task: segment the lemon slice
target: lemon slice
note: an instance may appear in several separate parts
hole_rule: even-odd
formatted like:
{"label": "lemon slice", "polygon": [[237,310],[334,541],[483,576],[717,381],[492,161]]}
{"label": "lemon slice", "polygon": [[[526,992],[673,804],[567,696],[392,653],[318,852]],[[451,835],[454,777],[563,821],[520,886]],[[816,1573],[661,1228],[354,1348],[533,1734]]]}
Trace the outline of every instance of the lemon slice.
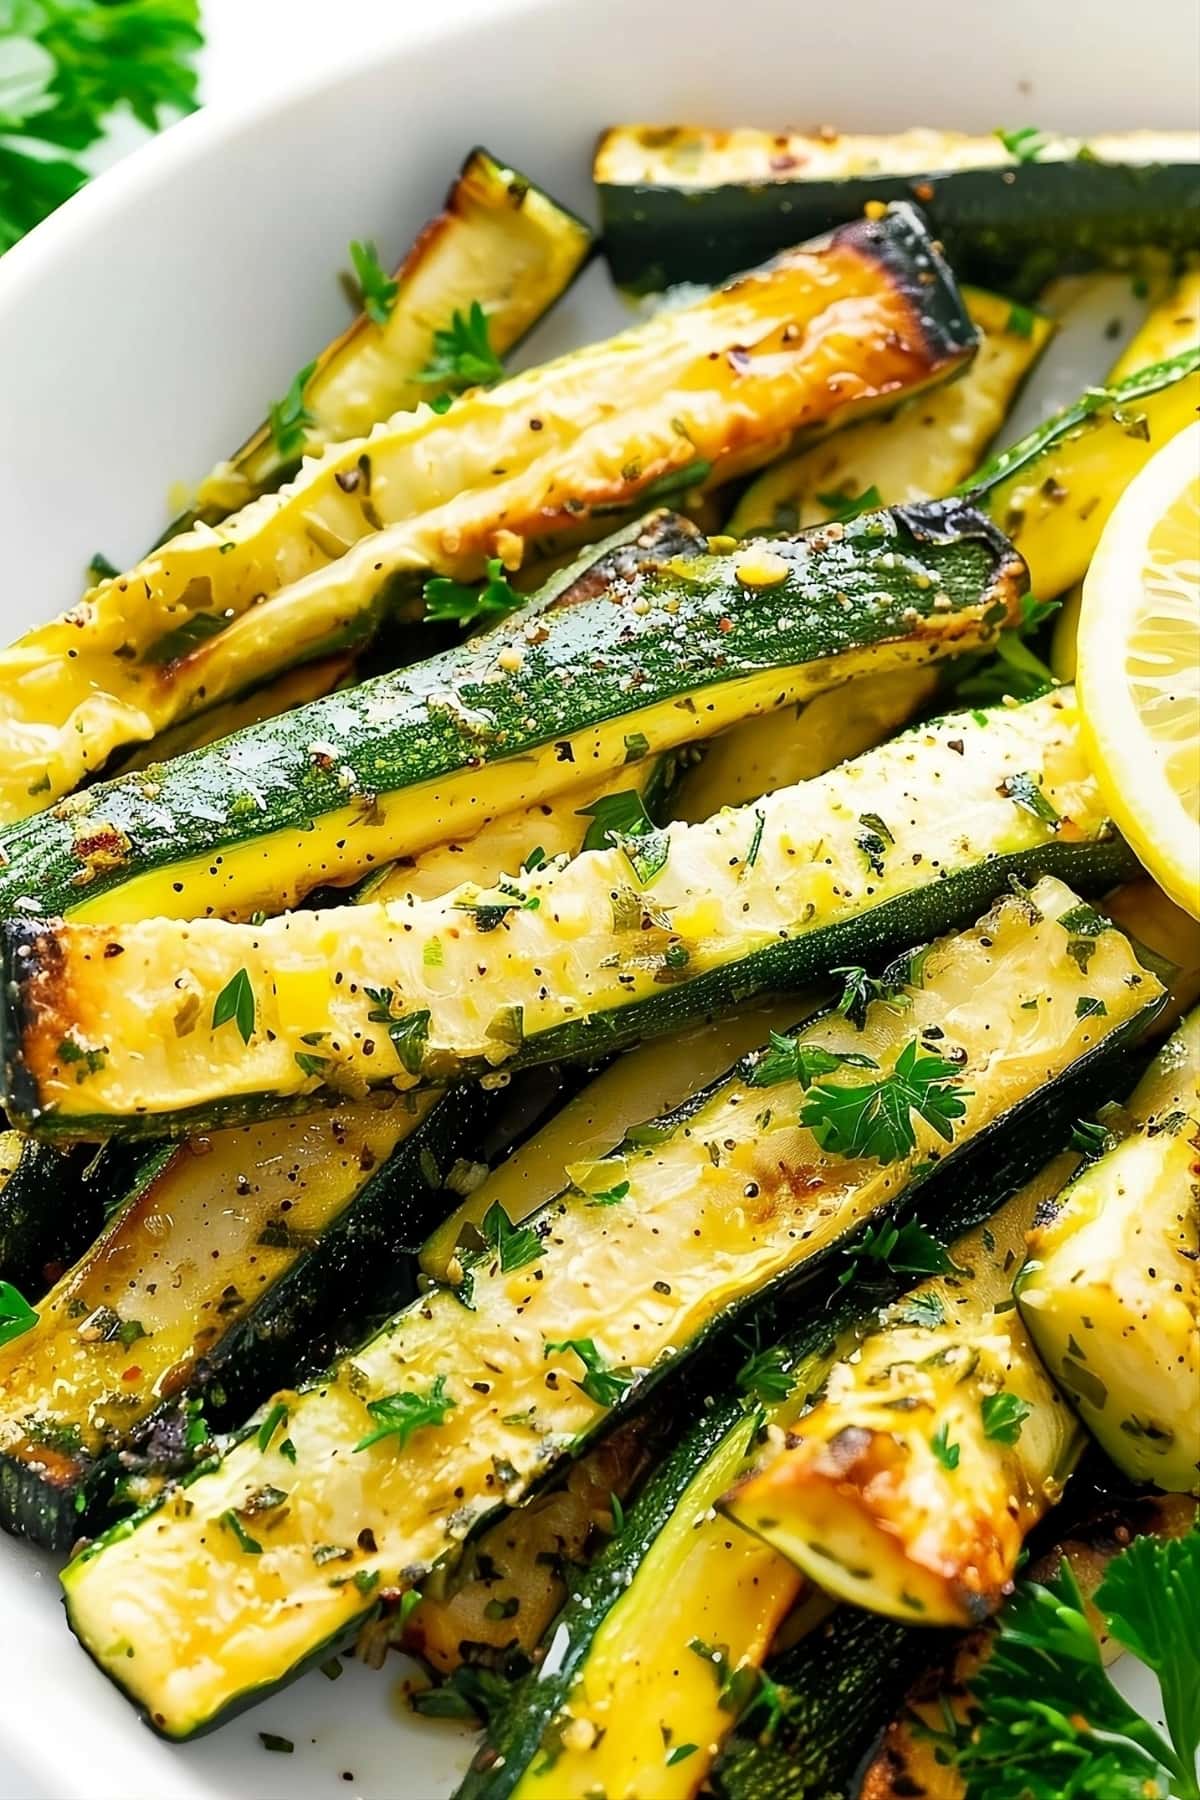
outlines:
{"label": "lemon slice", "polygon": [[1197,422],[1159,450],[1125,491],[1108,521],[1084,583],[1078,635],[1078,681],[1085,747],[1113,818],[1150,873],[1181,906],[1200,919],[1200,426]]}

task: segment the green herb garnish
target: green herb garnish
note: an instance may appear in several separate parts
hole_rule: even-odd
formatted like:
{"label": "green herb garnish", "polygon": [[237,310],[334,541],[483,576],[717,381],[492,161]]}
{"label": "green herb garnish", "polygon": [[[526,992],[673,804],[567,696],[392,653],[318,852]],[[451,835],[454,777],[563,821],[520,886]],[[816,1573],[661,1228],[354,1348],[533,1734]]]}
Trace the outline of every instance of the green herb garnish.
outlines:
{"label": "green herb garnish", "polygon": [[0,1347],[30,1331],[38,1322],[38,1314],[16,1287],[8,1281],[0,1280]]}
{"label": "green herb garnish", "polygon": [[545,1342],[544,1359],[555,1353],[573,1352],[578,1357],[586,1372],[584,1378],[576,1383],[583,1393],[600,1405],[607,1407],[614,1407],[634,1380],[631,1374],[608,1366],[591,1338]]}
{"label": "green herb garnish", "polygon": [[1028,163],[1037,161],[1050,142],[1049,137],[1037,128],[1031,126],[1011,130],[997,129],[995,134],[1009,154],[1019,162]]}
{"label": "green herb garnish", "polygon": [[945,1142],[953,1142],[953,1121],[964,1116],[970,1091],[958,1085],[959,1068],[945,1059],[923,1052],[916,1038],[902,1049],[892,1072],[875,1080],[837,1085],[813,1083],[800,1114],[800,1123],[810,1128],[823,1150],[849,1157],[870,1157],[885,1165],[900,1159],[917,1147],[912,1115],[919,1115]]}
{"label": "green herb garnish", "polygon": [[290,461],[302,452],[307,428],[315,422],[304,406],[304,390],[316,369],[316,362],[312,361],[296,374],[282,400],[270,403],[268,410],[269,431],[281,460]]}
{"label": "green herb garnish", "polygon": [[498,1255],[501,1272],[514,1272],[545,1255],[545,1247],[537,1231],[531,1227],[513,1225],[502,1205],[497,1201],[488,1209],[481,1223],[481,1231],[488,1244]]}
{"label": "green herb garnish", "polygon": [[1031,772],[1020,772],[1010,776],[1003,782],[1003,791],[1015,805],[1056,829],[1061,822],[1060,815],[1043,791],[1040,778]]}
{"label": "green herb garnish", "polygon": [[911,996],[906,993],[903,986],[869,976],[864,968],[857,966],[843,966],[830,970],[831,975],[843,977],[843,990],[834,1009],[859,1029],[864,1027],[867,1007],[874,1002],[882,1003],[894,1012],[901,1012],[912,1005]]}
{"label": "green herb garnish", "polygon": [[985,1438],[1008,1445],[1016,1444],[1025,1421],[1030,1416],[1032,1408],[1017,1396],[1007,1391],[1003,1390],[982,1399],[981,1412]]}
{"label": "green herb garnish", "polygon": [[588,806],[577,810],[576,815],[591,819],[583,840],[582,849],[588,851],[620,846],[625,838],[653,833],[656,828],[645,807],[641,794],[633,789],[603,796]]}
{"label": "green herb garnish", "polygon": [[773,1086],[783,1082],[797,1082],[806,1091],[818,1076],[832,1072],[843,1066],[876,1070],[879,1065],[870,1057],[855,1053],[834,1053],[795,1037],[770,1031],[768,1048],[761,1055],[750,1076],[750,1084],[757,1087]]}
{"label": "green herb garnish", "polygon": [[238,970],[217,996],[212,1014],[212,1027],[214,1031],[230,1020],[234,1022],[244,1044],[248,1044],[255,1027],[255,998],[247,970],[243,967]]}
{"label": "green herb garnish", "polygon": [[438,575],[425,582],[424,595],[427,619],[432,623],[451,622],[466,625],[505,617],[526,604],[526,597],[516,591],[507,580],[502,559],[489,558],[486,565],[487,579],[481,584],[464,584]]}
{"label": "green herb garnish", "polygon": [[948,1428],[944,1423],[930,1438],[930,1444],[938,1461],[948,1470],[957,1469],[960,1459],[960,1446],[955,1443],[950,1443],[948,1437]]}
{"label": "green herb garnish", "polygon": [[795,1385],[795,1378],[788,1364],[788,1353],[782,1345],[773,1345],[749,1357],[738,1372],[736,1385],[743,1394],[754,1397],[764,1404],[783,1401],[790,1395]]}
{"label": "green herb garnish", "polygon": [[399,290],[399,282],[390,276],[380,263],[375,245],[371,240],[350,242],[349,250],[364,311],[371,321],[381,327],[387,324],[393,310]]}
{"label": "green herb garnish", "polygon": [[827,492],[817,492],[815,498],[829,513],[829,522],[846,523],[866,512],[879,509],[883,504],[878,487],[871,485],[856,495],[845,491]]}
{"label": "green herb garnish", "polygon": [[491,344],[488,318],[480,302],[472,301],[466,313],[455,309],[449,328],[434,330],[432,358],[414,379],[424,383],[436,384],[446,390],[461,390],[469,387],[493,385],[504,375],[503,365]]}
{"label": "green herb garnish", "polygon": [[396,1449],[403,1449],[416,1431],[431,1426],[440,1426],[457,1402],[446,1394],[446,1378],[439,1374],[426,1395],[410,1392],[398,1392],[367,1404],[367,1411],[376,1424],[376,1429],[365,1436],[354,1447],[357,1454],[385,1438],[396,1437]]}

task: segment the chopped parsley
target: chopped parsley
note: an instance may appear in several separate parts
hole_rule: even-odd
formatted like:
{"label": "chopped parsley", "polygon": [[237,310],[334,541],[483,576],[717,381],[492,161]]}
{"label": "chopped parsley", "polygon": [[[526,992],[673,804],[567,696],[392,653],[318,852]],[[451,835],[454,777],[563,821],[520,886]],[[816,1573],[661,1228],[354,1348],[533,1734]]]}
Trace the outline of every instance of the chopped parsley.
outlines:
{"label": "chopped parsley", "polygon": [[489,1246],[497,1253],[501,1271],[505,1273],[515,1271],[540,1258],[545,1254],[545,1247],[536,1229],[526,1226],[514,1226],[502,1205],[497,1201],[488,1209],[481,1223],[481,1231]]}
{"label": "chopped parsley", "polygon": [[1032,1408],[1017,1396],[1005,1390],[984,1398],[981,1403],[981,1414],[985,1438],[1007,1445],[1014,1445],[1019,1439],[1024,1422],[1030,1416]]}
{"label": "chopped parsley", "polygon": [[1010,333],[1029,340],[1033,334],[1037,316],[1033,309],[1015,302],[1011,305],[1005,328]]}
{"label": "chopped parsley", "polygon": [[1077,998],[1075,1014],[1077,1020],[1082,1021],[1091,1017],[1102,1016],[1107,1016],[1107,1005],[1102,999],[1093,996],[1082,995]]}
{"label": "chopped parsley", "polygon": [[945,1142],[953,1142],[953,1122],[965,1114],[970,1091],[958,1085],[959,1068],[944,1059],[924,1052],[915,1038],[899,1054],[892,1072],[873,1080],[842,1084],[813,1083],[798,1121],[812,1130],[822,1150],[849,1157],[870,1157],[885,1165],[899,1160],[917,1147],[912,1115],[920,1116]]}
{"label": "chopped parsley", "polygon": [[943,1423],[930,1439],[930,1445],[938,1461],[948,1470],[952,1471],[958,1467],[960,1456],[960,1445],[949,1442],[947,1425]]}
{"label": "chopped parsley", "polygon": [[620,1203],[626,1199],[630,1191],[630,1183],[627,1179],[617,1183],[608,1190],[595,1192],[588,1195],[587,1204],[590,1206],[605,1207]]}
{"label": "chopped parsley", "polygon": [[1104,1153],[1113,1146],[1116,1140],[1113,1134],[1103,1125],[1093,1121],[1077,1121],[1073,1127],[1070,1140],[1071,1147],[1089,1158],[1094,1158]]}
{"label": "chopped parsley", "polygon": [[288,1405],[281,1401],[277,1401],[270,1408],[257,1434],[256,1440],[259,1453],[266,1453],[277,1430],[282,1426],[286,1426],[289,1415]]}
{"label": "chopped parsley", "polygon": [[465,313],[457,309],[453,312],[449,328],[434,330],[431,359],[415,378],[420,382],[434,384],[447,391],[491,385],[500,380],[504,373],[503,365],[491,344],[488,317],[477,299],[471,302]]}
{"label": "chopped parsley", "polygon": [[861,1030],[865,1024],[866,1012],[869,1005],[878,1002],[898,1013],[912,1005],[911,998],[900,985],[869,976],[865,969],[859,966],[843,966],[830,970],[831,975],[843,977],[843,992],[837,1001],[835,1010]]}
{"label": "chopped parsley", "polygon": [[815,498],[830,513],[829,522],[846,523],[866,512],[880,509],[883,503],[879,490],[875,485],[870,485],[856,495],[845,491],[817,492]]}
{"label": "chopped parsley", "polygon": [[782,1401],[790,1395],[795,1385],[795,1377],[788,1366],[789,1358],[787,1350],[781,1345],[773,1345],[749,1357],[737,1374],[737,1386],[744,1395],[753,1397],[765,1404]]}
{"label": "chopped parsley", "polygon": [[235,1510],[228,1509],[218,1517],[220,1525],[231,1532],[240,1548],[246,1555],[262,1555],[262,1545],[249,1534]]}
{"label": "chopped parsley", "polygon": [[894,1308],[891,1316],[895,1322],[930,1329],[937,1328],[946,1322],[945,1306],[941,1295],[933,1290],[916,1292],[903,1300]]}
{"label": "chopped parsley", "polygon": [[314,360],[300,370],[293,379],[283,399],[269,404],[268,420],[271,437],[280,458],[289,461],[300,455],[304,446],[306,430],[316,421],[304,406],[304,390],[317,368]]}
{"label": "chopped parsley", "polygon": [[448,1414],[458,1403],[446,1394],[446,1381],[444,1375],[438,1375],[425,1396],[411,1391],[398,1393],[367,1403],[366,1409],[377,1426],[354,1446],[356,1454],[384,1439],[393,1437],[397,1440],[395,1449],[403,1449],[418,1430],[443,1424]]}
{"label": "chopped parsley", "polygon": [[256,1006],[254,993],[247,970],[243,967],[237,971],[217,996],[212,1014],[212,1030],[218,1030],[225,1022],[233,1021],[244,1044],[248,1044],[254,1031]]}
{"label": "chopped parsley", "polygon": [[583,1393],[600,1405],[607,1407],[615,1406],[633,1381],[633,1375],[623,1370],[609,1368],[592,1338],[546,1341],[544,1348],[544,1359],[555,1353],[573,1352],[579,1359],[585,1370],[585,1377],[576,1383]]}
{"label": "chopped parsley", "polygon": [[[899,1226],[889,1219],[869,1228],[851,1251],[849,1265],[838,1279],[842,1286],[855,1278],[862,1261],[880,1263],[896,1273],[938,1274],[946,1272],[954,1266],[945,1246],[927,1232],[915,1220]],[[905,1304],[913,1305],[921,1297],[917,1296]]]}
{"label": "chopped parsley", "polygon": [[876,1070],[879,1065],[869,1056],[853,1053],[834,1053],[796,1037],[771,1031],[768,1048],[762,1053],[750,1076],[751,1085],[758,1087],[772,1086],[784,1082],[797,1082],[806,1091],[818,1076],[832,1072],[844,1066]]}
{"label": "chopped parsley", "polygon": [[394,308],[399,289],[399,281],[389,276],[380,263],[376,247],[372,240],[350,242],[349,251],[364,311],[371,321],[381,327],[386,325]]}
{"label": "chopped parsley", "polygon": [[466,625],[506,617],[526,604],[525,597],[514,589],[507,579],[502,558],[489,558],[486,564],[487,576],[483,584],[463,584],[446,577],[436,576],[426,581],[424,589],[426,616],[430,623],[451,622]]}
{"label": "chopped parsley", "polygon": [[364,986],[364,993],[374,1004],[368,1015],[369,1022],[386,1024],[389,1038],[403,1068],[410,1074],[420,1075],[428,1039],[430,1012],[426,1009],[395,1017],[391,1011],[395,995],[391,988],[376,988]]}
{"label": "chopped parsley", "polygon": [[583,840],[582,849],[588,851],[621,846],[625,838],[654,833],[656,826],[646,810],[641,794],[634,789],[601,797],[588,806],[578,809],[575,815],[591,819]]}
{"label": "chopped parsley", "polygon": [[1040,777],[1030,772],[1020,772],[1007,777],[1002,786],[1002,791],[1017,806],[1057,830],[1061,820],[1060,815],[1043,791]]}
{"label": "chopped parsley", "polygon": [[746,856],[743,868],[748,869],[755,865],[760,852],[765,824],[765,814],[757,807],[754,811],[754,818],[755,822],[750,844]]}
{"label": "chopped parsley", "polygon": [[1011,130],[998,128],[994,133],[1011,157],[1019,162],[1028,163],[1037,161],[1050,142],[1049,137],[1037,127],[1028,126]]}
{"label": "chopped parsley", "polygon": [[8,1281],[0,1280],[0,1347],[25,1334],[38,1323],[38,1314],[16,1287]]}

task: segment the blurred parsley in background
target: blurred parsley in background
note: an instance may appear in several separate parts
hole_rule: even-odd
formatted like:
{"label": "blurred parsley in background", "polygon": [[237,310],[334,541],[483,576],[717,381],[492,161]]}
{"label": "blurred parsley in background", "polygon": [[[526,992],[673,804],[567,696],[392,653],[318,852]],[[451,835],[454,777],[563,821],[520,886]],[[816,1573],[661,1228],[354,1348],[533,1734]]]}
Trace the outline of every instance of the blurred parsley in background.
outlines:
{"label": "blurred parsley in background", "polygon": [[154,131],[163,123],[162,110],[188,112],[197,106],[194,58],[203,41],[199,23],[199,0],[0,0],[0,254],[85,183],[89,174],[77,158],[104,135],[108,115],[125,103],[140,123]]}

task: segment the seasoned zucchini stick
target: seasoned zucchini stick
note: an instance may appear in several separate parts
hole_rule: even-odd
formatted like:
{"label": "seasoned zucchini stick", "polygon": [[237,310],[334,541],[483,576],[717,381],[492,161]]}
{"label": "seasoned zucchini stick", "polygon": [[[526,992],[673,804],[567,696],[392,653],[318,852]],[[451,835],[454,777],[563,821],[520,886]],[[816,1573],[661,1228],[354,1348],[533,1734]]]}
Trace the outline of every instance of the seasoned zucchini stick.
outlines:
{"label": "seasoned zucchini stick", "polygon": [[[800,1082],[756,1086],[756,1058],[594,1166],[514,1236],[501,1220],[457,1288],[430,1291],[315,1387],[277,1397],[288,1413],[277,1432],[257,1428],[213,1469],[94,1544],[63,1573],[72,1625],[92,1653],[167,1735],[185,1736],[294,1672],[370,1613],[376,1588],[413,1584],[501,1503],[511,1504],[696,1348],[709,1330],[782,1282],[820,1273],[822,1259],[916,1185],[935,1217],[941,1198],[977,1180],[981,1196],[1000,1170],[993,1132],[1110,1052],[1154,1010],[1162,990],[1115,931],[1101,934],[1085,977],[1060,919],[1079,905],[1071,891],[1050,880],[1023,898],[1008,894],[978,923],[888,977],[901,996],[867,1007],[861,1029],[835,1011],[802,1029],[796,1049],[860,1083],[865,1055],[886,1082],[934,1028],[956,1074],[938,1089],[953,1122],[929,1125],[925,1112],[909,1111],[898,1139],[844,1159],[797,1119],[810,1102]],[[1084,987],[1106,1010],[1080,1016]],[[996,1020],[1021,1022],[998,1035]]]}
{"label": "seasoned zucchini stick", "polygon": [[533,805],[648,756],[708,737],[732,722],[806,699],[859,673],[916,667],[989,641],[1017,612],[1024,570],[994,526],[955,501],[856,518],[849,526],[705,554],[705,539],[661,514],[599,569],[552,581],[524,614],[441,656],[320,700],[157,770],[101,784],[2,834],[0,912],[37,908],[115,923],[144,917],[248,916],[280,910],[320,883],[346,883],[395,859],[476,830],[489,818]]}
{"label": "seasoned zucchini stick", "polygon": [[[436,900],[295,913],[257,926],[154,920],[118,927],[12,921],[3,927],[5,1098],[12,1118],[46,1138],[166,1133],[243,1115],[260,1118],[374,1086],[406,1088],[599,1054],[880,953],[957,922],[1017,874],[1055,870],[1097,888],[1131,867],[1080,753],[1070,689],[1015,708],[946,718],[815,779],[699,824],[643,833],[488,888],[467,885]],[[111,966],[120,961],[121,1004],[115,1004]]]}
{"label": "seasoned zucchini stick", "polygon": [[515,569],[533,543],[540,553],[603,534],[614,513],[639,511],[664,492],[719,483],[781,453],[796,433],[886,405],[966,365],[977,340],[946,268],[913,209],[900,207],[881,220],[849,225],[819,249],[798,249],[700,301],[487,390],[474,389],[448,409],[405,412],[305,464],[295,482],[226,520],[171,539],[131,570],[94,588],[74,611],[28,634],[0,658],[2,817],[52,803],[118,750],[281,670],[368,639],[387,610],[416,600],[429,573],[475,581],[493,556]]}
{"label": "seasoned zucchini stick", "polygon": [[[924,1670],[906,1694],[904,1705],[887,1727],[881,1744],[862,1774],[857,1800],[907,1800],[918,1794],[925,1800],[964,1800],[965,1788],[952,1758],[946,1756],[943,1740],[950,1720],[965,1721],[974,1709],[970,1685],[988,1653],[992,1632],[981,1630],[956,1639],[947,1658]],[[1180,1496],[1142,1495],[1125,1499],[1098,1496],[1052,1548],[1029,1565],[1022,1578],[1044,1584],[1055,1579],[1067,1564],[1085,1600],[1091,1600],[1113,1559],[1137,1537],[1147,1535],[1166,1539],[1182,1536],[1195,1525],[1196,1505]],[[1111,1656],[1114,1646],[1101,1637],[1101,1653]]]}
{"label": "seasoned zucchini stick", "polygon": [[350,327],[321,353],[301,393],[306,421],[283,439],[265,422],[230,460],[217,466],[199,486],[193,511],[174,528],[182,531],[198,520],[213,525],[294,475],[303,457],[317,456],[330,443],[366,435],[376,423],[428,401],[439,389],[425,375],[434,353],[434,333],[451,327],[456,312],[467,318],[473,304],[481,305],[487,321],[488,347],[499,358],[519,343],[571,283],[592,250],[591,229],[518,172],[499,163],[486,149],[471,151],[446,198],[444,210],[427,224],[394,274],[396,290],[381,322],[361,313]]}
{"label": "seasoned zucchini stick", "polygon": [[1022,1317],[1051,1371],[1088,1428],[1125,1473],[1171,1491],[1200,1492],[1200,1012],[1197,1008],[1166,1043],[1114,1126],[1125,1134],[1091,1160],[1037,1222],[1017,1289]]}
{"label": "seasoned zucchini stick", "polygon": [[617,283],[645,289],[721,278],[801,236],[824,231],[884,201],[915,198],[927,212],[956,269],[970,279],[1003,287],[1015,282],[1024,297],[1065,267],[1127,262],[1137,253],[1190,252],[1200,231],[1200,133],[1111,133],[1083,140],[1030,130],[979,136],[921,127],[889,136],[823,132],[814,135],[741,128],[728,131],[691,126],[625,125],[603,135],[594,162],[606,252]]}
{"label": "seasoned zucchini stick", "polygon": [[[157,1476],[187,1466],[208,1438],[193,1409],[203,1405],[209,1426],[238,1424],[272,1386],[322,1364],[413,1291],[413,1254],[448,1202],[447,1179],[483,1167],[472,1161],[491,1110],[474,1087],[414,1096],[383,1093],[317,1115],[234,1128],[145,1151],[117,1186],[118,1170],[100,1169],[108,1214],[96,1241],[39,1305],[37,1326],[0,1348],[0,1524],[62,1549],[96,1520],[122,1474]],[[603,798],[593,787],[548,806],[493,822],[467,843],[442,847],[377,878],[380,899],[444,885],[447,864],[491,882],[541,842],[554,854],[575,854],[590,821],[577,809]],[[43,1208],[61,1209],[54,1150],[28,1141],[19,1181],[41,1179]],[[645,795],[656,773],[647,759],[633,772]],[[537,1197],[548,1200],[561,1184],[562,1158]],[[691,1082],[693,1090],[734,1059],[732,1050]],[[747,1049],[763,1034],[761,1020],[740,1047]],[[692,1059],[673,1059],[683,1080]]]}
{"label": "seasoned zucchini stick", "polygon": [[1067,1157],[968,1238],[955,1243],[953,1266],[894,1304],[830,1373],[821,1399],[797,1426],[795,1443],[764,1460],[722,1503],[724,1512],[791,1560],[826,1591],[859,1607],[916,1623],[973,1625],[996,1609],[1009,1589],[1025,1536],[1061,1493],[1083,1447],[1084,1435],[1040,1361],[1012,1304],[1013,1283],[1036,1207],[1071,1169]]}
{"label": "seasoned zucchini stick", "polygon": [[1105,388],[1088,389],[1080,399],[991,460],[960,488],[1008,534],[1028,563],[1032,591],[1039,599],[1055,598],[1083,578],[1107,520],[1125,488],[1158,448],[1196,419],[1200,403],[1200,345],[1161,364],[1141,370]]}
{"label": "seasoned zucchini stick", "polygon": [[970,367],[958,380],[904,404],[890,421],[864,421],[764,471],[749,487],[730,518],[728,530],[740,537],[762,530],[786,530],[823,522],[851,508],[866,494],[886,505],[947,496],[976,469],[1010,410],[1016,393],[1054,331],[1053,321],[1044,314],[1015,304],[1001,296],[968,287],[962,294],[969,314],[981,333],[980,347]]}

